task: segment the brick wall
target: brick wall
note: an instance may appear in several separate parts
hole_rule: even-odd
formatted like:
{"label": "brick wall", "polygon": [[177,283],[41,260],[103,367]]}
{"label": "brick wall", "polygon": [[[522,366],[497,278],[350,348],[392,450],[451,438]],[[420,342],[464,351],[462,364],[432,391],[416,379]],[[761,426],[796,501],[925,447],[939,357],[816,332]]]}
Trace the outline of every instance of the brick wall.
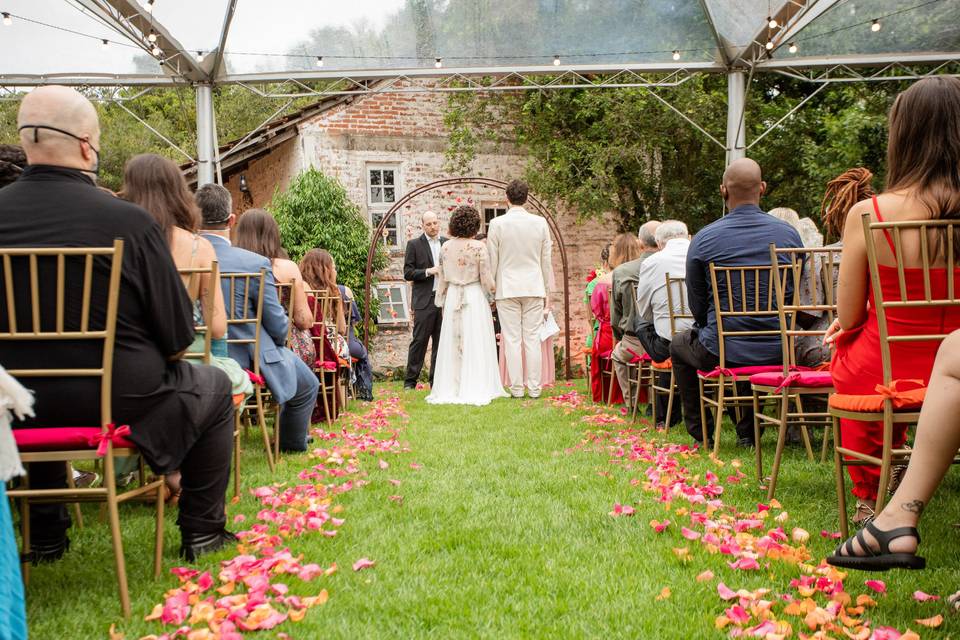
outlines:
{"label": "brick wall", "polygon": [[[399,174],[398,197],[426,183],[454,176],[445,170],[446,131],[442,122],[447,96],[439,93],[397,93],[368,95],[348,105],[337,107],[301,125],[299,137],[282,145],[263,158],[252,162],[245,172],[252,199],[242,200],[236,175],[226,184],[234,196],[236,209],[268,204],[276,185],[283,189],[299,171],[312,166],[340,180],[352,200],[369,216],[366,179],[368,167],[373,164],[394,165]],[[573,354],[578,352],[588,329],[587,312],[582,300],[586,274],[599,262],[600,249],[616,234],[616,225],[609,220],[578,224],[573,211],[553,211],[559,225],[568,258],[572,347]],[[451,212],[460,204],[470,204],[481,210],[485,206],[507,207],[503,192],[474,184],[437,189],[419,196],[401,208],[397,227],[406,240],[420,235],[420,215],[427,210],[438,213],[444,231]],[[410,337],[410,326],[381,326],[370,347],[375,370],[404,366]],[[467,175],[507,180],[522,175],[527,159],[516,150],[507,148],[498,153],[491,150],[477,155]],[[560,250],[554,237],[554,276],[557,286],[552,299],[558,322],[563,329],[563,276]],[[378,276],[380,280],[402,281],[402,249],[393,252],[390,266]]]}

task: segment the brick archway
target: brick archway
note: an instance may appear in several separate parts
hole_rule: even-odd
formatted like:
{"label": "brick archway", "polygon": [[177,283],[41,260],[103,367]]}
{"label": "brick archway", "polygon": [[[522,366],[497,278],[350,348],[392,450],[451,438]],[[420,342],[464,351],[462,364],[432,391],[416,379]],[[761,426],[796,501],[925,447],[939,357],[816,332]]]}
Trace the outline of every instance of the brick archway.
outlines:
{"label": "brick archway", "polygon": [[[366,263],[364,301],[364,312],[363,325],[365,346],[369,347],[370,308],[372,269],[377,245],[381,240],[381,236],[390,218],[409,202],[419,196],[434,190],[450,186],[467,184],[506,189],[508,182],[482,177],[462,177],[441,179],[421,186],[400,198],[383,217],[372,235]],[[528,203],[536,212],[544,217],[555,239],[555,246],[559,248],[562,265],[564,323],[565,373],[566,380],[572,377],[570,345],[571,341],[570,324],[570,302],[568,264],[566,249],[558,223],[550,212],[532,193],[528,198]]]}

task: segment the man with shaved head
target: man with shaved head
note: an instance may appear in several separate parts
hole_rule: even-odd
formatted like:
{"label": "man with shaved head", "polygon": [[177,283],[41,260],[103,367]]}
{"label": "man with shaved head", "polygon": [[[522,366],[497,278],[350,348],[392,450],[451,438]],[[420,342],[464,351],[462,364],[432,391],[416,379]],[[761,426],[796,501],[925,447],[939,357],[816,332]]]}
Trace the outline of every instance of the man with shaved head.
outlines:
{"label": "man with shaved head", "polygon": [[[160,227],[146,211],[96,188],[100,149],[100,128],[94,106],[78,92],[63,86],[38,87],[23,98],[18,115],[18,130],[29,163],[16,182],[0,191],[0,245],[7,247],[108,247],[118,238],[124,241],[112,384],[112,417],[116,424],[130,425],[132,440],[155,473],[182,472],[178,522],[182,533],[181,555],[190,561],[237,539],[225,529],[224,498],[229,476],[233,436],[233,413],[228,376],[216,368],[193,365],[179,358],[193,340],[193,308]],[[46,427],[101,424],[98,384],[94,378],[45,379],[27,380],[35,395],[36,416],[17,426]],[[53,365],[72,367],[97,366],[99,346],[89,341],[6,342],[3,347],[3,365],[14,368],[40,368]],[[69,518],[63,505],[31,505],[32,554],[35,561],[56,560],[68,549]],[[66,487],[65,466],[58,463],[37,463],[28,470],[31,488]],[[82,282],[83,264],[68,260],[64,268],[68,286],[63,313],[68,322],[81,314],[76,282]],[[91,303],[92,326],[103,326],[109,265],[97,261],[94,272],[94,290],[101,292]],[[30,309],[30,287],[24,282],[13,285],[17,310]],[[41,295],[41,317],[51,317],[59,307],[55,294]],[[55,264],[43,264],[40,271],[41,283],[56,280]],[[6,297],[0,300],[0,332],[7,329]]]}
{"label": "man with shaved head", "polygon": [[428,344],[431,344],[431,361],[429,379],[432,387],[442,323],[442,310],[434,304],[435,294],[437,284],[435,276],[439,271],[438,266],[441,246],[447,239],[440,234],[440,221],[435,213],[428,211],[422,214],[421,221],[423,234],[407,243],[404,264],[404,279],[412,282],[413,335],[409,346],[404,385],[405,390],[415,388],[423,366]]}
{"label": "man with shaved head", "polygon": [[[689,307],[696,323],[690,330],[678,333],[671,342],[670,353],[681,397],[683,418],[688,431],[695,440],[713,439],[713,420],[710,411],[706,413],[706,425],[701,424],[701,401],[697,370],[710,371],[719,365],[719,346],[717,324],[710,281],[709,265],[728,266],[770,265],[769,244],[773,243],[782,248],[802,248],[800,236],[790,225],[765,213],[758,204],[766,189],[759,164],[744,157],[731,163],[724,173],[720,191],[728,211],[727,215],[701,229],[690,244],[686,259],[686,279]],[[781,364],[782,356],[779,335],[729,338],[725,340],[725,367],[730,369],[744,366]],[[724,327],[731,330],[778,331],[779,321],[775,315],[761,318],[734,318]],[[753,411],[743,407],[736,428],[739,446],[754,445]],[[754,283],[747,281],[747,292],[741,292],[739,281],[732,284],[734,300],[745,294],[752,300]],[[723,281],[718,286],[721,300],[728,295]],[[768,283],[760,282],[761,291],[766,291]],[[740,391],[739,395],[750,395],[748,388]]]}

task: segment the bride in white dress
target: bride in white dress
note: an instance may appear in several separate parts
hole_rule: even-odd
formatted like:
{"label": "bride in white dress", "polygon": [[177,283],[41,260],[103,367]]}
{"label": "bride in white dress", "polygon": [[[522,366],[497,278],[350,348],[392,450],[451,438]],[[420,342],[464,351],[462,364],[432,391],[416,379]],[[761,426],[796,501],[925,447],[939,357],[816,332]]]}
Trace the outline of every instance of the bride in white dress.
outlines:
{"label": "bride in white dress", "polygon": [[507,396],[501,382],[492,315],[487,295],[493,293],[495,285],[488,262],[486,245],[473,239],[479,229],[481,218],[474,207],[462,206],[452,213],[449,228],[450,239],[441,247],[435,304],[443,309],[443,319],[433,387],[426,399],[431,404],[467,404],[481,406],[496,398]]}

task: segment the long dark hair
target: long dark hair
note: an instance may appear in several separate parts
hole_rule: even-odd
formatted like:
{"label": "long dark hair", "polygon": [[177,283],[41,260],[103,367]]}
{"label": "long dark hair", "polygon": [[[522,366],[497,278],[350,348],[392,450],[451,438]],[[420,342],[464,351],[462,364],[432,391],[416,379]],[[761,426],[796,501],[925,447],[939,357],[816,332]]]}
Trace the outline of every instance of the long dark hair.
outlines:
{"label": "long dark hair", "polygon": [[333,309],[333,313],[342,313],[342,303],[334,272],[335,263],[331,254],[323,249],[315,248],[308,251],[303,257],[299,265],[304,281],[310,289],[319,290],[326,290],[328,296],[336,296],[336,302]]}
{"label": "long dark hair", "polygon": [[281,246],[279,227],[272,215],[262,209],[248,209],[240,217],[236,226],[235,245],[263,256],[271,260],[287,257]]}
{"label": "long dark hair", "polygon": [[130,159],[124,167],[124,184],[119,196],[142,207],[153,216],[170,242],[174,226],[196,234],[199,226],[200,212],[178,166],[170,160],[155,154],[139,154]]}
{"label": "long dark hair", "polygon": [[960,79],[944,76],[934,76],[918,81],[897,97],[890,112],[886,190],[893,191],[910,188],[915,191],[918,199],[927,207],[933,219],[947,219],[960,220]]}

